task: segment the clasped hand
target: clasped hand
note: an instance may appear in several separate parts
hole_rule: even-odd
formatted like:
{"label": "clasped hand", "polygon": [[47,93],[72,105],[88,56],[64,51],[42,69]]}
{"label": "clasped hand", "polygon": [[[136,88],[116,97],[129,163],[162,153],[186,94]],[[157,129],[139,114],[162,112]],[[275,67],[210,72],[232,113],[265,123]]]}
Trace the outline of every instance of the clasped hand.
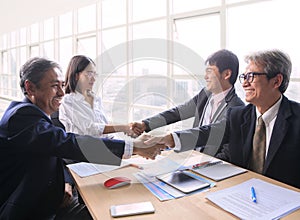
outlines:
{"label": "clasped hand", "polygon": [[134,146],[133,153],[136,154],[137,154],[148,159],[155,159],[155,157],[161,153],[161,150],[163,150],[167,147],[166,146],[162,141],[161,142],[159,137],[155,137],[149,134],[143,134],[134,140]]}

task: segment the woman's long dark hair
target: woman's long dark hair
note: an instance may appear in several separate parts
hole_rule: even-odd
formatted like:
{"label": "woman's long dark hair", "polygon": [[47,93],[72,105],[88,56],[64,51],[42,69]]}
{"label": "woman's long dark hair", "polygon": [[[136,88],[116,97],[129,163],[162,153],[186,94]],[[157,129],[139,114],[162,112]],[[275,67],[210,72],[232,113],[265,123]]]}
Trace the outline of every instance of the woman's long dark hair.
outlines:
{"label": "woman's long dark hair", "polygon": [[77,84],[78,79],[77,75],[85,69],[91,63],[96,66],[94,61],[88,57],[83,55],[76,55],[72,57],[68,65],[68,67],[66,72],[65,83],[65,93],[67,94],[73,92],[75,92]]}

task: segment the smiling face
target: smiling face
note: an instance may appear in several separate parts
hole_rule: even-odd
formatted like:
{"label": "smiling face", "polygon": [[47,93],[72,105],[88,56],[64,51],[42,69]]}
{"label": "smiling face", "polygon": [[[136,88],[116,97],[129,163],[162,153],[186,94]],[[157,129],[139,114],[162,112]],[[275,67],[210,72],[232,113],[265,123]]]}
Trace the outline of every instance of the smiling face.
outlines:
{"label": "smiling face", "polygon": [[64,83],[63,79],[64,79],[63,75],[59,69],[58,68],[54,68],[49,70],[45,73],[43,78],[41,80],[38,85],[36,85],[31,82],[27,80],[25,83],[25,86],[27,93],[28,98],[30,99],[32,103],[36,105],[43,111],[48,115],[50,115],[56,111],[58,111],[58,109],[61,103],[62,98],[64,95]]}
{"label": "smiling face", "polygon": [[[255,105],[262,114],[267,110],[280,98],[281,94],[279,90],[279,87],[282,81],[282,76],[281,74],[277,74],[276,76],[270,79],[268,79],[266,75],[255,75],[252,82],[250,83],[246,81],[244,81],[242,85],[245,92],[245,99],[246,101]],[[260,65],[252,61],[249,61],[249,63],[246,69],[245,74],[246,74],[250,72],[254,72],[265,73],[264,68]]]}
{"label": "smiling face", "polygon": [[231,87],[230,83],[229,82],[230,74],[231,74],[229,70],[226,70],[221,73],[219,71],[218,67],[214,65],[208,65],[206,69],[205,76],[206,86],[207,90],[215,94],[217,94]]}

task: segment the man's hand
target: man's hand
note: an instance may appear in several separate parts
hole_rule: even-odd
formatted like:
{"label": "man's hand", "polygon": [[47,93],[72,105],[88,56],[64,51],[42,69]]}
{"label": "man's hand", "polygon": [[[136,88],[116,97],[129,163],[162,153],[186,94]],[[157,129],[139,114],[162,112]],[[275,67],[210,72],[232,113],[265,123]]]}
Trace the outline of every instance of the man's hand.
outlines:
{"label": "man's hand", "polygon": [[125,134],[128,136],[135,138],[141,134],[136,134],[132,128],[132,123],[128,123],[130,124],[123,126],[123,130],[122,130],[124,133]]}
{"label": "man's hand", "polygon": [[139,136],[140,135],[146,130],[146,126],[144,122],[132,122],[131,124],[130,122],[131,129],[135,134]]}
{"label": "man's hand", "polygon": [[133,153],[141,156],[146,158],[155,159],[156,156],[160,154],[162,149],[165,149],[165,147],[163,144],[159,144],[155,143],[154,144],[148,143],[150,144],[145,144],[145,140],[146,141],[153,136],[150,135],[148,134],[144,134],[134,140],[134,146]]}
{"label": "man's hand", "polygon": [[145,141],[144,143],[149,146],[151,146],[157,144],[164,145],[169,148],[174,148],[175,146],[174,140],[172,135],[170,134],[166,134],[168,135],[160,136],[152,136]]}
{"label": "man's hand", "polygon": [[67,207],[70,203],[72,200],[73,194],[72,190],[72,186],[68,183],[65,183],[65,192],[62,204],[61,205],[62,208]]}

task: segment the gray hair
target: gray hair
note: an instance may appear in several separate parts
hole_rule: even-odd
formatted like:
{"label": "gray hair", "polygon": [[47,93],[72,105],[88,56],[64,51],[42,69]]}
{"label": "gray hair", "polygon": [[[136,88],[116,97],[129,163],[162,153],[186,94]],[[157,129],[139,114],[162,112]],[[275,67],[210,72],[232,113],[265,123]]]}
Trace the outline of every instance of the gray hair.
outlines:
{"label": "gray hair", "polygon": [[39,83],[43,78],[46,72],[51,69],[56,68],[61,69],[60,65],[54,61],[45,58],[39,57],[35,57],[30,59],[21,67],[20,72],[20,86],[23,93],[26,96],[27,92],[25,88],[25,81],[28,80],[37,86],[39,86]]}
{"label": "gray hair", "polygon": [[288,86],[290,78],[292,68],[292,64],[289,55],[277,49],[272,49],[274,50],[268,50],[255,52],[248,55],[245,58],[246,63],[250,63],[248,62],[251,61],[258,65],[262,66],[264,68],[264,72],[267,73],[267,78],[270,79],[274,77],[278,74],[280,74],[283,76],[283,80],[279,88],[279,92],[283,93],[285,92]]}

